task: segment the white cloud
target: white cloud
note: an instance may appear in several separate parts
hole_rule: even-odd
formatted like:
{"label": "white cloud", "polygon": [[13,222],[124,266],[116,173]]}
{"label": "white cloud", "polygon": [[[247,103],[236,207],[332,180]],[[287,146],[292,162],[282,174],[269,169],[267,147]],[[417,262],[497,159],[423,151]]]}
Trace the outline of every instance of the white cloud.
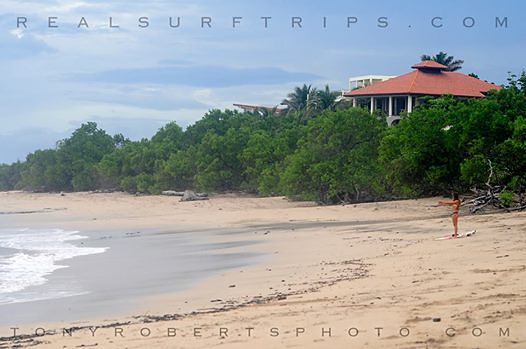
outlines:
{"label": "white cloud", "polygon": [[232,101],[224,98],[221,94],[221,89],[199,89],[194,91],[192,95],[195,100],[203,104],[208,106],[212,109],[223,109],[227,108],[232,109]]}
{"label": "white cloud", "polygon": [[209,99],[212,95],[212,90],[207,88],[208,89],[199,89],[194,91],[193,93],[193,97],[198,100],[205,99]]}
{"label": "white cloud", "polygon": [[66,0],[54,1],[31,1],[9,0],[2,0],[0,3],[0,12],[9,13],[18,13],[26,15],[34,15],[51,13],[58,14],[65,14],[74,12],[80,10],[106,9],[110,6],[108,4],[98,3],[89,3],[82,1],[70,1]]}
{"label": "white cloud", "polygon": [[10,34],[14,36],[18,39],[22,39],[24,37],[24,33],[22,29],[18,28],[19,29],[16,29],[9,31]]}
{"label": "white cloud", "polygon": [[76,12],[77,10],[92,9],[104,9],[108,8],[108,4],[94,3],[89,3],[82,1],[73,1],[75,2],[64,0],[66,1],[58,1],[55,5],[44,8],[44,11],[57,14],[66,13]]}

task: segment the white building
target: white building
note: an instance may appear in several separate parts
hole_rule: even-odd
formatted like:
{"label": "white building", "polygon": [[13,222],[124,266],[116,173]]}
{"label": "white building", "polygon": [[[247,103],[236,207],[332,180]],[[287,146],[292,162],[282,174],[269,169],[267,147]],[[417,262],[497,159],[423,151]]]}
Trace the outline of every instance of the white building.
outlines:
{"label": "white building", "polygon": [[380,75],[365,75],[361,76],[358,76],[349,78],[349,91],[360,88],[372,85],[379,82],[385,81],[391,78],[392,78],[396,76]]}

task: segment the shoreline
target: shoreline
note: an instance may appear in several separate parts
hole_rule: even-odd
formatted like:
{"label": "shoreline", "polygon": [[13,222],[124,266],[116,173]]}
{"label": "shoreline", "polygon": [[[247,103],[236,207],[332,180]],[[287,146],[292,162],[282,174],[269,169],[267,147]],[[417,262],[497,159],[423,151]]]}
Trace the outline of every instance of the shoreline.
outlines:
{"label": "shoreline", "polygon": [[[255,246],[259,242],[236,238],[226,242],[215,241],[214,235],[228,233],[227,230],[196,229],[195,233],[180,228],[164,231],[153,230],[106,232],[98,231],[60,231],[60,233],[73,234],[84,239],[77,240],[72,244],[77,248],[87,248],[93,250],[105,250],[94,254],[83,254],[56,261],[52,267],[53,271],[45,275],[45,284],[28,285],[21,290],[8,294],[12,301],[0,304],[0,326],[28,323],[37,325],[43,321],[48,322],[85,321],[120,314],[131,315],[140,308],[135,305],[151,295],[179,293],[191,289],[194,284],[220,272],[256,263],[266,256],[258,252]],[[37,231],[38,234],[55,232],[51,230]],[[15,250],[15,253],[29,253],[22,250]]]}
{"label": "shoreline", "polygon": [[[140,311],[87,321],[42,324],[46,329],[80,327],[71,337],[59,333],[42,337],[34,336],[20,338],[20,345],[39,344],[42,348],[100,345],[106,348],[150,346],[164,348],[174,344],[194,347],[226,345],[235,348],[250,345],[257,348],[277,345],[311,347],[343,347],[350,344],[372,347],[419,347],[418,343],[438,348],[446,345],[504,348],[517,343],[526,343],[520,327],[526,322],[526,289],[520,281],[526,275],[524,253],[525,212],[466,216],[461,216],[461,232],[476,228],[479,232],[472,238],[438,242],[432,239],[450,231],[450,221],[444,209],[429,206],[437,199],[426,199],[325,207],[286,202],[279,198],[213,198],[207,202],[181,203],[156,197],[147,199],[106,194],[96,199],[85,194],[66,194],[67,201],[48,194],[17,194],[6,201],[14,209],[57,208],[66,201],[68,209],[39,215],[53,215],[56,220],[73,226],[77,224],[125,228],[152,225],[160,229],[176,222],[181,225],[199,224],[232,229],[234,234],[213,235],[214,242],[229,242],[232,238],[264,241],[250,247],[270,257],[257,264],[230,270],[205,279],[183,292],[162,294],[143,299]],[[81,213],[76,211],[91,200],[110,202],[108,209]],[[136,200],[144,207],[143,218],[135,217],[131,226],[126,216],[132,216]],[[94,337],[85,329],[91,326],[100,326],[108,332]],[[12,342],[7,336],[9,329],[1,329],[0,348]],[[124,338],[113,337],[111,330],[121,326],[128,332]],[[482,328],[485,334],[478,337],[469,334],[470,328]],[[140,332],[141,327],[150,327],[152,334],[144,338]],[[348,330],[356,327],[360,333],[349,341]],[[457,335],[450,337],[444,334],[445,329],[454,327]],[[122,212],[119,219],[108,217],[115,208]],[[509,336],[498,336],[499,328],[509,328]],[[167,328],[177,328],[175,339],[167,335]],[[331,335],[320,336],[320,328],[330,329]],[[230,334],[217,335],[220,328],[229,328]],[[147,204],[153,205],[157,214],[153,219]],[[403,338],[399,332],[407,327],[411,334]],[[382,336],[375,336],[376,327],[384,328]],[[280,328],[278,336],[271,336],[270,329]],[[201,328],[201,337],[194,336],[194,328]],[[248,337],[246,327],[254,327],[252,335]],[[19,326],[26,334],[34,330]],[[48,224],[50,220],[41,218],[36,220]],[[301,334],[295,336],[298,327]]]}

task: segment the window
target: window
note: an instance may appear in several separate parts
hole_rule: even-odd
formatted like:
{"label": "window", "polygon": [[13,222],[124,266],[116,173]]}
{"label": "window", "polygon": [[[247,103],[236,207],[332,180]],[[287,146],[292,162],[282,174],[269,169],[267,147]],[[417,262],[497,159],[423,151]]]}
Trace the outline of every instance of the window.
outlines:
{"label": "window", "polygon": [[394,97],[393,100],[393,115],[400,115],[400,113],[407,110],[407,97]]}
{"label": "window", "polygon": [[376,106],[376,108],[374,109],[380,110],[385,113],[388,114],[389,110],[389,98],[387,97],[378,97],[380,98],[375,98]]}

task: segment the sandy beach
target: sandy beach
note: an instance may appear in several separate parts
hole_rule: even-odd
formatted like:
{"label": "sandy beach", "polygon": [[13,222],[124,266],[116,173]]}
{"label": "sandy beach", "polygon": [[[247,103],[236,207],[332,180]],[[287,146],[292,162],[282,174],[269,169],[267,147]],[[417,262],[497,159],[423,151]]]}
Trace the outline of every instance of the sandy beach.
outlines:
{"label": "sandy beach", "polygon": [[[436,206],[437,198],[352,205],[320,206],[307,202],[291,202],[281,197],[259,198],[231,195],[212,196],[208,201],[179,202],[178,198],[161,196],[135,196],[121,193],[101,194],[90,193],[40,194],[4,191],[0,196],[0,229],[60,229],[77,231],[89,237],[84,243],[92,248],[109,246],[111,253],[72,258],[70,268],[57,270],[48,277],[50,285],[74,270],[114,268],[112,275],[125,275],[121,296],[128,301],[111,306],[116,294],[106,293],[105,309],[97,309],[100,299],[86,297],[77,319],[67,312],[67,307],[77,307],[73,298],[35,305],[30,302],[0,306],[4,322],[0,329],[0,348],[23,347],[56,348],[345,348],[526,348],[526,253],[526,212],[470,215],[461,207],[460,232],[477,230],[474,236],[452,240],[435,240],[451,233],[450,208]],[[214,252],[194,260],[182,258],[189,265],[205,266],[209,272],[195,271],[201,276],[183,285],[176,285],[193,275],[159,275],[155,288],[150,282],[151,270],[141,270],[140,266],[147,263],[162,271],[167,268],[162,257],[178,253],[169,246],[180,246],[184,240],[194,245],[194,258],[201,248]],[[113,280],[97,281],[97,273],[67,276],[92,279],[94,288]],[[136,260],[131,266],[119,264],[128,259]],[[137,246],[148,250],[143,256]],[[39,316],[30,322],[32,312]],[[13,327],[17,328],[17,337],[13,337]],[[111,242],[99,238],[113,237]]]}

